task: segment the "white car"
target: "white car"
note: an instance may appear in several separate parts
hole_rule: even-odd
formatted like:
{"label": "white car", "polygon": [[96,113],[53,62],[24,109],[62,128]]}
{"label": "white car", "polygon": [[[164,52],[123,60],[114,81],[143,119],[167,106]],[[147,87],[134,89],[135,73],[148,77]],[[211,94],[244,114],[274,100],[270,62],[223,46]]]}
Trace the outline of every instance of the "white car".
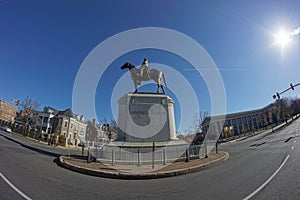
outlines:
{"label": "white car", "polygon": [[2,129],[3,130],[9,133],[11,133],[11,128],[7,126],[3,126]]}

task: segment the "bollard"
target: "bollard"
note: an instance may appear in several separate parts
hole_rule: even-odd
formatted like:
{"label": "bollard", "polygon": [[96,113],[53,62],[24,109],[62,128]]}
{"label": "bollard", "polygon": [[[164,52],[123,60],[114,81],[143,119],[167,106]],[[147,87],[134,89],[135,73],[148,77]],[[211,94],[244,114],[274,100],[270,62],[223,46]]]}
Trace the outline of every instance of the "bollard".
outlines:
{"label": "bollard", "polygon": [[111,165],[114,166],[115,164],[115,153],[113,148],[112,151],[112,161]]}
{"label": "bollard", "polygon": [[87,163],[91,163],[90,152],[88,150],[87,155]]}
{"label": "bollard", "polygon": [[[68,139],[68,157],[70,157],[70,139]],[[52,146],[52,139],[50,145]]]}
{"label": "bollard", "polygon": [[138,162],[138,166],[141,166],[141,161],[140,156],[141,156],[139,148],[137,154]]}
{"label": "bollard", "polygon": [[189,150],[187,146],[186,151],[186,157],[185,162],[189,162],[190,161]]}
{"label": "bollard", "polygon": [[166,165],[166,149],[164,147],[162,154],[163,152],[163,165]]}
{"label": "bollard", "polygon": [[208,158],[207,146],[206,141],[206,139],[204,144],[205,146],[205,158]]}

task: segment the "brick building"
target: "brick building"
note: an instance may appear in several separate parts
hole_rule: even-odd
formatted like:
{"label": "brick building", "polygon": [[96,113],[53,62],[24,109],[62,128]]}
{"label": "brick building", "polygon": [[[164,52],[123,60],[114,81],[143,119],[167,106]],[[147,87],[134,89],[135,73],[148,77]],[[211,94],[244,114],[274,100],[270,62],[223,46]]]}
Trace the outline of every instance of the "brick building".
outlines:
{"label": "brick building", "polygon": [[0,100],[0,123],[3,124],[9,124],[14,123],[16,115],[16,112],[17,110],[15,106],[9,104],[9,103],[2,100]]}

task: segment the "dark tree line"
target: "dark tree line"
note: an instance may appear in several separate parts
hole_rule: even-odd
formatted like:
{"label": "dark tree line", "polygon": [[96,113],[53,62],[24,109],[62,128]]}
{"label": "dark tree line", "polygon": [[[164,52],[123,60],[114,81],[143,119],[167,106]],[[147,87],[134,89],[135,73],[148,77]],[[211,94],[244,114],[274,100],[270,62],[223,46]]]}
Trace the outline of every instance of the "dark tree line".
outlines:
{"label": "dark tree line", "polygon": [[300,114],[300,99],[298,98],[285,98],[283,99],[277,99],[276,102],[275,102],[270,105],[271,109],[271,117],[270,115],[271,123],[277,124],[281,122],[287,122],[287,120],[296,115]]}

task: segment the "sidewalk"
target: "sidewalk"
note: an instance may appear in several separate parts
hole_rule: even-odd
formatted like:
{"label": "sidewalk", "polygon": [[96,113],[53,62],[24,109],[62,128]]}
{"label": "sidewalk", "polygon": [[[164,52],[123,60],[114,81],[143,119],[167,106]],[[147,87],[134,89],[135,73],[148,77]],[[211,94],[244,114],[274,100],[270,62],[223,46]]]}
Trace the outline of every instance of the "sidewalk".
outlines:
{"label": "sidewalk", "polygon": [[[49,145],[48,142],[40,140],[27,136],[25,136],[19,133],[15,132],[12,132],[10,133],[9,134],[22,138],[35,143],[37,144],[41,144],[47,146],[52,146],[58,148],[65,149],[80,150],[82,149],[82,147],[74,146],[70,145],[70,146],[71,147],[67,146],[53,145],[55,144]],[[86,148],[85,149],[86,151]]]}
{"label": "sidewalk", "polygon": [[176,162],[165,165],[156,165],[153,170],[151,165],[140,166],[132,165],[117,165],[113,166],[100,163],[87,163],[86,158],[87,157],[75,156],[68,157],[64,156],[60,156],[58,160],[58,165],[70,170],[81,173],[94,176],[110,178],[121,179],[149,179],[169,177],[181,175],[199,171],[206,168],[219,163],[228,159],[230,155],[226,152],[219,152],[218,154],[214,153],[209,153],[208,158],[192,160],[189,162]]}

